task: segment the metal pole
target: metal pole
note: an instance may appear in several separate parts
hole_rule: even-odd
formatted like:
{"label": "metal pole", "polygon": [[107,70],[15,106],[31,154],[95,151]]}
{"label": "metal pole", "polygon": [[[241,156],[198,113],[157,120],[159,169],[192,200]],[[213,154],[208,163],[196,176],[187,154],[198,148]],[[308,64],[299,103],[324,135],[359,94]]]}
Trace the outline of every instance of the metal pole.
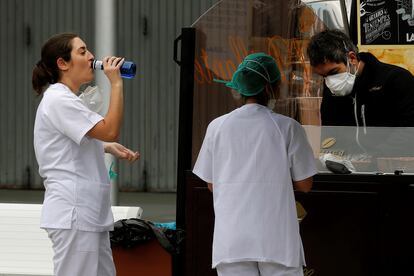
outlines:
{"label": "metal pole", "polygon": [[[192,132],[193,116],[192,117],[193,110],[194,78],[194,69],[195,49],[196,35],[195,28],[182,28],[182,32],[179,38],[176,39],[174,45],[174,59],[180,66],[180,89],[179,112],[178,150],[177,171],[177,178],[176,223],[178,228],[186,230],[186,201],[188,197],[186,193],[187,188],[186,184],[186,172],[191,169]],[[173,257],[173,276],[177,276],[184,275],[186,267],[186,262],[185,244],[182,244],[182,254]],[[178,43],[181,39],[181,60],[178,60]]]}
{"label": "metal pole", "polygon": [[[95,0],[95,59],[101,59],[106,56],[115,54],[115,0]],[[105,113],[108,112],[110,95],[110,84],[103,72],[97,70],[96,75],[96,84],[102,91],[104,98],[104,107]],[[112,188],[111,193],[111,201],[112,205],[118,205],[118,184],[116,179],[112,179],[111,184]],[[112,163],[115,165],[111,168],[117,172],[117,161],[111,154],[105,154],[105,161],[108,171]]]}

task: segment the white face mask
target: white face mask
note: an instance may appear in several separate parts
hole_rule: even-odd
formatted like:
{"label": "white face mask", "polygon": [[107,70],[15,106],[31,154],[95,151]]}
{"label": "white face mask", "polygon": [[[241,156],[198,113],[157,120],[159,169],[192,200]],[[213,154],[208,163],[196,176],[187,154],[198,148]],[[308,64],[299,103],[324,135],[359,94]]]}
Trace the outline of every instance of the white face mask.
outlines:
{"label": "white face mask", "polygon": [[329,88],[333,95],[338,96],[344,96],[349,95],[352,91],[355,81],[357,72],[359,67],[359,62],[357,68],[354,74],[350,73],[350,68],[349,61],[347,61],[347,72],[340,73],[333,75],[332,75],[325,77],[325,83],[328,88]]}
{"label": "white face mask", "polygon": [[96,86],[91,87],[89,85],[79,97],[90,110],[95,112],[103,116],[104,116],[103,111],[103,104],[104,106],[103,98],[102,94],[99,88]]}

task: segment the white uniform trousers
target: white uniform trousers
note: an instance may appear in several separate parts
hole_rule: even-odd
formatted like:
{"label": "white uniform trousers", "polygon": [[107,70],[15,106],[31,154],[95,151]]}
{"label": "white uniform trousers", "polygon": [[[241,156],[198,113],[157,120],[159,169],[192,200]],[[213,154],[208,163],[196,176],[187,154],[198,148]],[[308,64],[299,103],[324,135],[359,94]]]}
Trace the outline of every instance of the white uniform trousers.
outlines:
{"label": "white uniform trousers", "polygon": [[223,263],[219,264],[216,268],[218,276],[303,276],[303,267],[292,268],[294,267],[287,267],[280,264],[267,262],[236,262],[234,263]]}
{"label": "white uniform trousers", "polygon": [[75,229],[71,229],[67,230],[63,229],[46,229],[53,245],[54,255],[53,261],[54,263],[54,276],[115,276],[116,274],[112,255],[112,251],[110,247],[109,232],[92,232],[82,231]]}

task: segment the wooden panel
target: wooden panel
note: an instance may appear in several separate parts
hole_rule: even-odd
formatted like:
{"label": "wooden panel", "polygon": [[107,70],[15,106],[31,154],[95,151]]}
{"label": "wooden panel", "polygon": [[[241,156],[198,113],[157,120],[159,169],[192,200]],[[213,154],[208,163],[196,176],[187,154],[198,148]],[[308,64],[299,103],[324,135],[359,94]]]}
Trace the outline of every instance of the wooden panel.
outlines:
{"label": "wooden panel", "polygon": [[161,247],[157,240],[152,240],[144,244],[136,246],[130,249],[126,249],[119,247],[112,248],[113,256],[116,268],[117,276],[172,276],[172,262],[171,255]]}
{"label": "wooden panel", "polygon": [[194,175],[188,174],[186,184],[187,191],[186,192],[186,239],[185,264],[185,275],[188,276],[194,275],[201,276],[215,276],[217,275],[216,271],[211,268],[212,262],[212,247],[214,223],[214,214],[212,196],[211,192],[206,188],[206,183]]}

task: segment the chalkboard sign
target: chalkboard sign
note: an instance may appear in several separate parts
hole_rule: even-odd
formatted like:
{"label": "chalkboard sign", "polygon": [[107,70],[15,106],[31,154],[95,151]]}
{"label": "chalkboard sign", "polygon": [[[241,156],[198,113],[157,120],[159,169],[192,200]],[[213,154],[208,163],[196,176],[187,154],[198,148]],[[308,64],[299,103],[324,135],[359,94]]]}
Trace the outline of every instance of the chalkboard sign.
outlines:
{"label": "chalkboard sign", "polygon": [[410,45],[414,44],[414,0],[359,0],[359,17],[360,22],[359,26],[360,30],[360,45]]}

